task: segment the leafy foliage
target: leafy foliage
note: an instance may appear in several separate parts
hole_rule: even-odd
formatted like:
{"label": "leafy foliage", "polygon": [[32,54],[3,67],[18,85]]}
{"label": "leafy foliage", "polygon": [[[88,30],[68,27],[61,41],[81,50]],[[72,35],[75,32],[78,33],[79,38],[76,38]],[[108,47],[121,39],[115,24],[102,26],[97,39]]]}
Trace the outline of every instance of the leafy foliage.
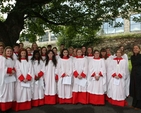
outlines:
{"label": "leafy foliage", "polygon": [[[120,15],[124,18],[128,18],[130,13],[133,12],[141,12],[141,2],[138,0],[1,0],[0,3],[0,12],[3,14],[7,13],[9,15],[8,16],[6,20],[10,18],[9,14],[13,13],[22,14],[24,15],[23,20],[24,18],[24,23],[23,30],[21,33],[21,40],[25,39],[24,38],[24,37],[28,37],[31,42],[36,40],[36,36],[41,36],[45,34],[45,29],[50,29],[56,33],[58,33],[60,37],[65,37],[65,41],[67,41],[63,43],[68,43],[67,46],[74,45],[72,44],[79,46],[83,44],[85,45],[90,44],[93,40],[95,36],[96,32],[102,24],[103,20],[104,21],[114,20],[115,18],[116,17]],[[64,39],[58,39],[64,41]],[[82,42],[85,41],[84,43],[79,43]]]}

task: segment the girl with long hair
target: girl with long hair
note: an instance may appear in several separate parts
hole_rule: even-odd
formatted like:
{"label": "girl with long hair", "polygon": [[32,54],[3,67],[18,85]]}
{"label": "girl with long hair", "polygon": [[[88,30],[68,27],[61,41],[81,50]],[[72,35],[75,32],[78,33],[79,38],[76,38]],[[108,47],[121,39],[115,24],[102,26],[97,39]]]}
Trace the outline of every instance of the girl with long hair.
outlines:
{"label": "girl with long hair", "polygon": [[33,69],[31,62],[32,61],[28,61],[28,55],[26,49],[21,49],[18,56],[19,56],[17,61],[16,62],[16,67],[15,65],[16,71],[16,73],[17,81],[15,85],[15,103],[13,107],[13,110],[17,111],[22,110],[26,110],[31,109],[31,105],[32,91],[34,78]]}
{"label": "girl with long hair", "polygon": [[39,50],[35,50],[33,53],[33,57],[31,59],[32,64],[35,78],[34,79],[35,82],[34,83],[33,87],[32,102],[32,106],[36,106],[43,105],[44,103],[44,82],[43,78],[44,72],[42,71],[44,64],[41,58],[41,56]]}
{"label": "girl with long hair", "polygon": [[45,88],[45,104],[56,104],[57,102],[57,87],[56,89],[57,84],[55,78],[57,79],[56,76],[55,71],[56,73],[57,60],[56,60],[54,52],[52,50],[48,50],[47,52],[45,64],[44,68],[44,72]]}
{"label": "girl with long hair", "polygon": [[87,98],[86,87],[87,71],[87,59],[83,56],[82,51],[81,49],[77,49],[76,54],[77,52],[77,56],[74,58],[73,59],[73,77],[74,81],[73,86],[73,94],[72,92],[73,96],[73,104],[79,103],[86,104],[87,104]]}
{"label": "girl with long hair", "polygon": [[15,74],[16,72],[14,67],[15,65],[15,63],[12,56],[13,56],[13,49],[9,46],[7,46],[4,51],[3,55],[5,59],[4,58],[2,63],[1,61],[1,68],[3,64],[4,68],[5,69],[1,70],[2,77],[1,75],[0,84],[1,84],[0,87],[0,107],[1,111],[5,111],[11,109],[12,107],[12,106],[14,99],[14,94],[15,96],[14,89],[14,82],[16,81]]}
{"label": "girl with long hair", "polygon": [[67,49],[63,49],[61,52],[60,57],[58,60],[57,68],[58,82],[58,92],[59,102],[60,104],[67,103],[72,103],[72,85],[69,81],[69,83],[66,81],[67,82],[62,82],[64,81],[67,79],[69,79],[71,82],[72,74],[73,74],[72,67],[72,60],[69,55],[69,53]]}

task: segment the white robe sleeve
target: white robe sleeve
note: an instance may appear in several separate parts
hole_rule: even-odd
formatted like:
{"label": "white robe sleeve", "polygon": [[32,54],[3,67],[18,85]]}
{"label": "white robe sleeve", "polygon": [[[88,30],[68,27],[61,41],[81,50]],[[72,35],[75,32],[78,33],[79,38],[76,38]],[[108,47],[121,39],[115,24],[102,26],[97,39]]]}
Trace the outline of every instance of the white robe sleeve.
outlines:
{"label": "white robe sleeve", "polygon": [[2,56],[0,56],[0,63],[1,61],[0,69],[0,73],[1,71],[0,76],[0,97],[2,97],[4,93],[3,83],[4,83],[5,69],[5,58]]}

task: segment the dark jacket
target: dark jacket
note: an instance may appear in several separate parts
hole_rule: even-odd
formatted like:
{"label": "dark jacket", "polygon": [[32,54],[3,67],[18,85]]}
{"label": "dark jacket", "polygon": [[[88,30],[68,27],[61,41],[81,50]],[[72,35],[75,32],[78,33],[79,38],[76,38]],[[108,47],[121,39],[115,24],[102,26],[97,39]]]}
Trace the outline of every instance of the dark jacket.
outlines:
{"label": "dark jacket", "polygon": [[131,72],[130,87],[130,96],[133,96],[131,97],[138,99],[136,100],[141,100],[141,54],[136,54],[138,55],[132,55],[131,58],[132,69]]}

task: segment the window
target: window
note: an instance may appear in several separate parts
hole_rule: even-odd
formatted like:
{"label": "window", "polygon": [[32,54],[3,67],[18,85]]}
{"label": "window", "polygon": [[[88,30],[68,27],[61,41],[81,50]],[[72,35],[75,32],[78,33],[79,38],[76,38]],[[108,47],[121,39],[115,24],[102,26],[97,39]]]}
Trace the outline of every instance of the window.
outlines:
{"label": "window", "polygon": [[53,34],[51,34],[51,41],[53,41],[57,40],[56,36]]}
{"label": "window", "polygon": [[50,33],[46,32],[47,33],[39,38],[39,42],[42,42],[49,41],[49,34]]}
{"label": "window", "polygon": [[112,20],[108,22],[104,22],[102,28],[103,26],[103,33],[106,34],[119,33],[124,32],[124,20],[121,18],[116,18],[113,22]]}
{"label": "window", "polygon": [[133,19],[139,18],[141,15],[141,14],[133,14],[135,15],[131,15],[130,18],[130,31],[132,32],[133,31],[137,31],[141,30],[141,22],[137,22]]}

